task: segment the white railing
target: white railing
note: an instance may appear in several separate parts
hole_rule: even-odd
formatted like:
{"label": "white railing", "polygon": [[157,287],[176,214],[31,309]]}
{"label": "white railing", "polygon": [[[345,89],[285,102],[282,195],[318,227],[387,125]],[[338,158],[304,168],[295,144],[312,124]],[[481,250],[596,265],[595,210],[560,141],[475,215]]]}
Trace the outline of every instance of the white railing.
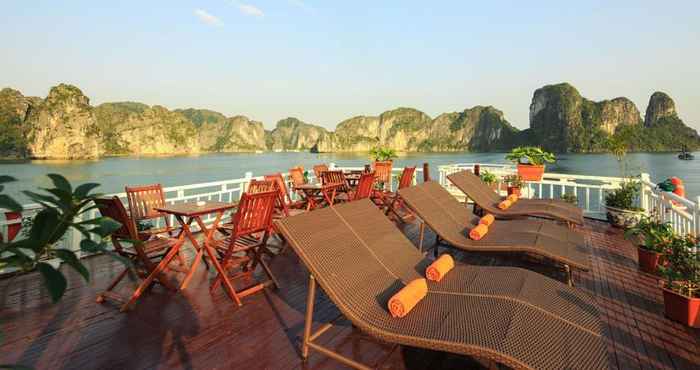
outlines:
{"label": "white railing", "polygon": [[[233,202],[238,201],[252,180],[262,180],[263,176],[254,176],[251,172],[247,172],[243,178],[170,187],[164,188],[166,203],[171,204],[204,201],[210,201]],[[11,220],[5,219],[5,211],[0,208],[0,233],[6,238],[11,225],[21,224],[32,218],[41,207],[37,204],[28,204],[23,206],[21,218]],[[61,247],[75,251],[81,258],[86,254],[80,251],[79,245],[83,235],[71,229],[61,241]],[[392,181],[389,185],[390,190],[397,187],[398,175],[404,168],[392,168]],[[287,173],[284,175],[291,198],[296,198],[297,194],[292,191],[291,181]],[[353,170],[362,170],[362,167],[339,167],[332,163],[328,165],[330,169]],[[85,215],[84,219],[96,218],[99,214],[99,210],[92,210]],[[107,196],[118,196],[127,208],[126,193],[115,193]],[[208,224],[214,221],[214,215],[204,216],[203,221]],[[163,226],[164,219],[156,219],[153,227],[159,227]],[[309,171],[308,176],[311,181],[317,181],[313,175],[313,171]],[[22,227],[17,237],[22,237],[22,232],[28,228]],[[422,173],[422,168],[416,168],[416,173]],[[170,221],[171,225],[175,225],[175,220],[171,217]],[[192,229],[197,230],[197,226],[193,224]]]}
{"label": "white railing", "polygon": [[661,191],[655,184],[651,182],[648,175],[643,174],[641,181],[642,185],[640,198],[641,206],[648,214],[653,214],[657,216],[662,220],[670,223],[676,232],[682,235],[691,234],[696,235],[700,235],[700,195],[693,201],[679,196],[673,193]]}

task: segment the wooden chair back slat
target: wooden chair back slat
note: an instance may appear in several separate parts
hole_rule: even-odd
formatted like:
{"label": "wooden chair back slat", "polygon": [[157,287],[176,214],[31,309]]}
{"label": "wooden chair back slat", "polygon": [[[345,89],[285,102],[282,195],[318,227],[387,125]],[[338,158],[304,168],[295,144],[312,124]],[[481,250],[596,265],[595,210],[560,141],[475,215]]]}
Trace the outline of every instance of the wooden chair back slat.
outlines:
{"label": "wooden chair back slat", "polygon": [[369,198],[372,193],[374,186],[375,179],[375,175],[372,171],[368,173],[364,173],[361,175],[356,188],[353,200],[357,200],[367,198]]}
{"label": "wooden chair back slat", "polygon": [[257,193],[273,191],[277,191],[276,185],[274,181],[262,180],[251,180],[248,186],[247,192],[253,194]]}
{"label": "wooden chair back slat", "polygon": [[298,166],[299,167],[294,167],[289,170],[290,177],[292,181],[292,183],[296,186],[301,185],[306,183],[305,179],[304,178],[304,171],[302,167]]}
{"label": "wooden chair back slat", "polygon": [[313,170],[315,175],[317,178],[321,178],[321,174],[324,172],[329,170],[329,169],[328,165],[324,164],[321,164],[313,166]]}
{"label": "wooden chair back slat", "polygon": [[411,167],[404,167],[399,182],[398,189],[402,189],[411,186],[416,168],[415,166]]}
{"label": "wooden chair back slat", "polygon": [[237,212],[233,215],[233,221],[234,227],[231,239],[233,240],[237,237],[263,231],[271,229],[272,215],[275,203],[279,196],[278,190],[275,190],[257,193],[244,193],[239,204]]}
{"label": "wooden chair back slat", "polygon": [[[94,200],[94,202],[98,208],[101,215],[105,217],[109,217],[123,225],[112,234],[113,238],[123,239],[138,240],[138,234],[133,219],[130,218],[121,200],[118,197],[114,196],[110,198],[99,198]],[[115,248],[119,249],[118,244],[115,244]]]}
{"label": "wooden chair back slat", "polygon": [[161,184],[153,184],[151,185],[125,187],[130,211],[132,218],[136,221],[165,217],[165,215],[155,210],[154,208],[165,206],[165,199],[163,189]]}
{"label": "wooden chair back slat", "polygon": [[331,171],[325,171],[321,173],[321,182],[323,185],[336,184],[342,184],[344,189],[347,183],[345,176],[343,172],[339,170],[335,170]]}

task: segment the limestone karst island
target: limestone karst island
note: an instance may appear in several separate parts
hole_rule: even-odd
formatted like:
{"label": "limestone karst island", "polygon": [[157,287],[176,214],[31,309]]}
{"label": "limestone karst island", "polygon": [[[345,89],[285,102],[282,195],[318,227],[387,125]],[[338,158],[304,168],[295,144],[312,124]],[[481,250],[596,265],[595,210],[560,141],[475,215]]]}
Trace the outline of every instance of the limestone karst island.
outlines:
{"label": "limestone karst island", "polygon": [[650,97],[644,117],[632,101],[623,97],[596,102],[585,98],[569,83],[543,86],[534,92],[530,106],[529,129],[519,130],[510,124],[503,112],[492,106],[476,106],[431,117],[417,109],[402,107],[387,111],[375,116],[356,116],[339,122],[333,131],[292,117],[280,120],[272,131],[265,130],[262,123],[242,115],[227,117],[218,112],[194,108],[169,110],[161,106],[150,106],[135,102],[115,102],[92,106],[88,97],[77,87],[65,84],[52,87],[45,98],[27,97],[17,90],[6,88],[0,90],[0,154],[10,158],[80,159],[124,155],[175,155],[217,152],[292,151],[332,152],[366,152],[377,146],[386,146],[402,152],[475,152],[506,151],[516,146],[529,145],[540,146],[559,153],[582,153],[607,151],[605,144],[610,137],[617,136],[627,142],[631,151],[676,151],[683,147],[694,149],[700,147],[700,136],[678,117],[673,99],[664,92],[656,92]]}

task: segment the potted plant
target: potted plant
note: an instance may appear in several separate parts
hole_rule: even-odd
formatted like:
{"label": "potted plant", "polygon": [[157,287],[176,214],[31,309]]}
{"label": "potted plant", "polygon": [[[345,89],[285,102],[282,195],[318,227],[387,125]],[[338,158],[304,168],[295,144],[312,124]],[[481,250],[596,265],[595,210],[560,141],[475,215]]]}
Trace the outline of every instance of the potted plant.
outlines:
{"label": "potted plant", "polygon": [[560,196],[560,199],[566,202],[571,204],[576,205],[578,204],[578,199],[576,195],[572,193],[565,193]]}
{"label": "potted plant", "polygon": [[638,222],[624,233],[628,238],[632,236],[635,237],[634,241],[637,246],[638,254],[638,264],[640,270],[649,273],[656,273],[659,267],[663,262],[663,256],[665,252],[671,245],[674,241],[675,235],[674,231],[670,223],[663,222],[653,216],[646,216],[640,218]]}
{"label": "potted plant", "polygon": [[396,153],[393,149],[389,148],[381,147],[376,147],[371,149],[369,154],[372,159],[376,162],[390,162],[397,157]]}
{"label": "potted plant", "polygon": [[512,174],[504,177],[503,180],[507,185],[507,195],[515,194],[519,197],[521,194],[521,189],[523,185],[523,181],[521,176],[517,174]]}
{"label": "potted plant", "polygon": [[663,288],[664,305],[666,316],[673,320],[677,321],[694,328],[700,328],[700,251],[700,244],[697,237],[689,235],[682,237],[676,237],[666,252],[667,265],[660,267],[661,272],[666,279]]}
{"label": "potted plant", "polygon": [[640,182],[634,179],[627,179],[621,183],[619,188],[607,193],[605,197],[606,216],[609,222],[615,227],[623,228],[630,227],[637,223],[643,215],[643,210],[635,205],[636,200],[639,194],[641,185]]}
{"label": "potted plant", "polygon": [[516,147],[511,152],[506,155],[505,159],[517,163],[517,168],[519,176],[525,181],[539,181],[542,179],[545,169],[545,163],[553,163],[556,159],[553,153],[548,152],[538,147]]}
{"label": "potted plant", "polygon": [[496,190],[497,183],[497,179],[496,175],[486,170],[480,172],[479,176],[482,182],[483,182],[488,185],[493,189]]}

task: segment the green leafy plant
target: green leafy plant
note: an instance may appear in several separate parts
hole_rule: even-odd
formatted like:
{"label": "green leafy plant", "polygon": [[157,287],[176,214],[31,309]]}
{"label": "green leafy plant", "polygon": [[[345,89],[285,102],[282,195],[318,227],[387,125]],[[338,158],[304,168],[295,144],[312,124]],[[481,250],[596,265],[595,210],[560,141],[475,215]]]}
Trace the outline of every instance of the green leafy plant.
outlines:
{"label": "green leafy plant", "polygon": [[371,149],[369,153],[371,158],[375,161],[388,161],[393,159],[397,157],[396,153],[393,149],[389,148],[381,147],[376,147]]}
{"label": "green leafy plant", "polygon": [[[14,268],[24,272],[36,270],[41,274],[53,302],[57,302],[63,295],[67,286],[67,281],[62,272],[45,261],[54,257],[75,270],[88,282],[89,272],[73,251],[59,247],[59,241],[71,228],[81,233],[84,237],[80,244],[80,250],[91,253],[102,252],[110,254],[127,263],[129,262],[107,250],[107,244],[104,239],[122,225],[108,217],[100,217],[79,221],[77,218],[96,208],[92,201],[101,194],[91,193],[100,184],[92,183],[83,184],[75,188],[62,176],[57,174],[48,174],[54,187],[41,189],[43,193],[23,191],[24,194],[42,207],[32,219],[30,231],[10,242],[0,242],[0,269]],[[8,176],[0,176],[0,207],[16,212],[22,211],[22,206],[12,198],[5,194],[1,194],[5,183],[15,180]]]}
{"label": "green leafy plant", "polygon": [[572,193],[565,193],[560,196],[560,199],[568,203],[576,205],[578,204],[578,199],[576,195]]}
{"label": "green leafy plant", "polygon": [[523,181],[521,176],[517,174],[511,174],[503,177],[503,181],[507,184],[508,187],[518,188],[518,189],[522,188],[523,184]]}
{"label": "green leafy plant", "polygon": [[557,159],[553,153],[545,151],[539,147],[517,147],[505,156],[505,159],[515,163],[521,164],[542,165],[546,163],[553,163]]}
{"label": "green leafy plant", "polygon": [[625,231],[625,236],[629,238],[634,237],[638,238],[636,244],[643,249],[653,252],[660,253],[664,253],[674,241],[676,236],[671,224],[667,222],[663,222],[653,215],[651,216],[642,216],[636,224]]}
{"label": "green leafy plant", "polygon": [[629,179],[622,182],[619,188],[607,193],[605,197],[605,203],[607,206],[625,210],[638,211],[641,209],[635,206],[636,199],[639,195],[641,187],[641,183],[637,180],[633,179]]}
{"label": "green leafy plant", "polygon": [[488,171],[485,170],[480,173],[479,178],[480,176],[481,181],[489,185],[497,183],[497,179],[496,175]]}
{"label": "green leafy plant", "polygon": [[686,236],[676,236],[672,241],[666,251],[665,256],[667,261],[666,265],[660,267],[660,272],[666,279],[665,285],[669,289],[689,298],[700,297],[700,254],[692,248],[700,249],[700,244],[698,238],[691,235]]}

